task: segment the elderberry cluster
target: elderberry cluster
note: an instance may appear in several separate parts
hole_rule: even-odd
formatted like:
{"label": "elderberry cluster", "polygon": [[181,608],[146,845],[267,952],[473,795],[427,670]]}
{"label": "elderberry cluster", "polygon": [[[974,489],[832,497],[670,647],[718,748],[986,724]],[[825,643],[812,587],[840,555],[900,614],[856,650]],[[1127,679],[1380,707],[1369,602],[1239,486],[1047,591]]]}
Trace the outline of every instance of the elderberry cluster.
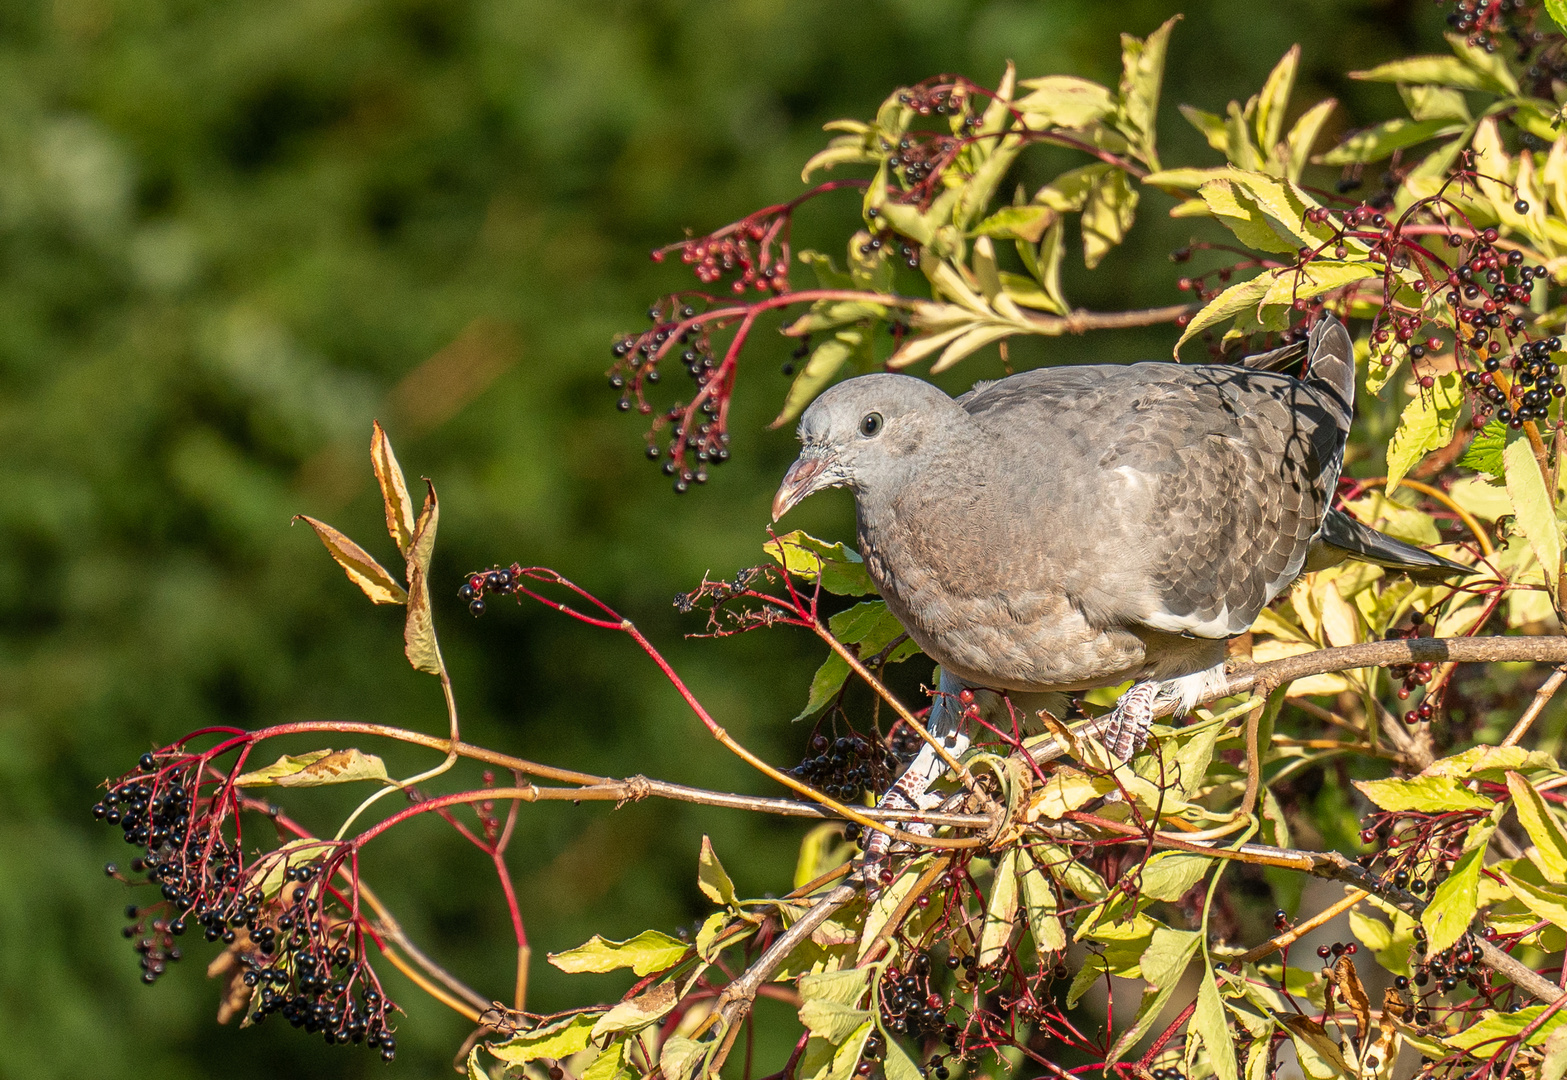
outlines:
{"label": "elderberry cluster", "polygon": [[513,563],[510,567],[498,567],[470,574],[458,591],[459,598],[467,603],[471,614],[477,617],[483,615],[487,607],[484,597],[488,594],[510,596],[516,593],[522,573],[521,565]]}
{"label": "elderberry cluster", "polygon": [[[730,460],[730,437],[723,418],[731,389],[732,373],[726,374],[723,362],[715,358],[710,339],[710,328],[697,318],[698,310],[690,304],[668,303],[655,304],[648,312],[653,327],[639,335],[622,336],[611,349],[615,361],[607,378],[612,389],[622,392],[616,407],[629,412],[635,400],[637,410],[645,415],[654,411],[645,398],[645,386],[660,382],[659,364],[676,355],[695,384],[697,393],[692,403],[677,402],[659,415],[647,437],[646,457],[653,462],[663,461],[662,472],[673,478],[675,493],[684,493],[693,485],[707,482],[708,468]],[[661,451],[657,434],[667,426],[672,432],[668,446]]]}
{"label": "elderberry cluster", "polygon": [[[946,1023],[948,1005],[944,997],[932,987],[930,977],[932,968],[928,954],[920,953],[914,956],[906,973],[896,968],[888,968],[881,984],[880,1001],[883,1023],[889,1031],[899,1035],[907,1035],[916,1043],[940,1037],[952,1041],[958,1036],[958,1025]],[[938,1080],[944,1080],[939,1065],[936,1074]]]}
{"label": "elderberry cluster", "polygon": [[[1487,980],[1484,969],[1480,963],[1480,952],[1474,934],[1467,934],[1449,949],[1430,957],[1426,957],[1426,937],[1422,929],[1416,927],[1414,951],[1423,958],[1416,966],[1413,978],[1414,986],[1422,988],[1421,998],[1425,998],[1436,994],[1450,994],[1456,991],[1461,983],[1467,983],[1472,990],[1483,991]],[[1498,934],[1495,928],[1487,927],[1482,936],[1493,940]],[[1429,991],[1424,990],[1428,985],[1433,988]]]}
{"label": "elderberry cluster", "polygon": [[[793,776],[814,786],[830,797],[842,802],[858,801],[867,791],[879,796],[888,787],[898,768],[898,761],[891,753],[858,734],[830,739],[819,731],[811,739],[809,745],[810,754],[790,771]],[[856,831],[849,839],[857,839],[858,827],[851,826]]]}
{"label": "elderberry cluster", "polygon": [[[702,284],[712,284],[731,274],[738,275],[731,284],[731,291],[738,295],[750,289],[765,293],[780,293],[788,291],[789,252],[787,238],[789,219],[787,214],[770,209],[711,235],[686,240],[672,246],[681,252],[681,262],[693,267],[693,273]],[[661,263],[668,249],[660,249],[652,253],[653,260]]]}
{"label": "elderberry cluster", "polygon": [[1434,891],[1450,870],[1469,827],[1478,815],[1474,812],[1453,812],[1417,815],[1400,812],[1378,812],[1362,820],[1361,842],[1374,850],[1358,857],[1357,862],[1370,869],[1381,863],[1383,883],[1399,889],[1406,889],[1418,896]]}
{"label": "elderberry cluster", "polygon": [[1355,955],[1358,951],[1358,943],[1333,942],[1333,943],[1320,945],[1316,951],[1316,955],[1325,962],[1343,955]]}
{"label": "elderberry cluster", "polygon": [[1546,419],[1552,399],[1567,396],[1567,387],[1562,384],[1560,365],[1548,358],[1562,348],[1560,338],[1555,337],[1526,344],[1513,355],[1509,366],[1513,373],[1510,386],[1505,389],[1497,381],[1502,364],[1495,355],[1484,360],[1484,372],[1469,371],[1465,375],[1465,384],[1496,406],[1495,419],[1517,430],[1527,421]]}
{"label": "elderberry cluster", "polygon": [[1528,7],[1524,0],[1459,0],[1453,11],[1446,16],[1446,22],[1455,32],[1465,35],[1467,43],[1491,53],[1497,52],[1502,37],[1511,38],[1518,47],[1520,59],[1525,57],[1533,46],[1543,39],[1543,35],[1532,31],[1523,18]]}
{"label": "elderberry cluster", "polygon": [[[874,233],[860,245],[861,256],[871,257],[885,249],[891,250],[909,269],[916,269],[920,266],[919,244],[894,232],[889,228],[883,228]],[[880,217],[880,211],[873,206],[867,210],[867,216],[874,221]]]}

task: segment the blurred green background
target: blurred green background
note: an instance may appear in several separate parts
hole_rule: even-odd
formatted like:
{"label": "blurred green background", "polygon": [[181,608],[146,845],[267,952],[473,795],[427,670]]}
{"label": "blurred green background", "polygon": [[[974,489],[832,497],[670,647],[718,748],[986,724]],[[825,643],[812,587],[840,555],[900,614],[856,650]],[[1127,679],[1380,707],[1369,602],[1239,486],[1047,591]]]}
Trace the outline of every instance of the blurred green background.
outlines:
{"label": "blurred green background", "polygon": [[[437,683],[402,662],[398,610],[369,606],[291,514],[324,517],[391,560],[366,457],[371,417],[383,419],[410,474],[434,477],[442,496],[435,611],[470,739],[532,758],[615,775],[639,772],[692,784],[773,793],[711,740],[627,639],[501,603],[475,622],[454,596],[464,570],[511,561],[555,566],[635,617],[736,737],[785,767],[798,759],[808,731],[789,724],[822,651],[798,631],[694,642],[668,601],[702,577],[760,562],[771,490],[794,453],[790,434],[764,430],[782,397],[788,342],[760,333],[745,363],[734,424],[734,460],[704,489],[679,501],[641,455],[641,422],[618,415],[603,380],[613,333],[638,327],[653,296],[686,285],[678,267],[650,264],[649,248],[793,195],[826,119],[869,115],[892,88],[943,71],[994,81],[1009,57],[1028,75],[1067,71],[1115,84],[1121,30],[1144,35],[1180,7],[1172,0],[730,0],[6,0],[0,11],[0,1077],[440,1076],[468,1027],[387,969],[387,986],[406,1009],[394,1066],[274,1023],[249,1031],[218,1027],[203,945],[149,991],[119,930],[130,893],[101,870],[131,853],[87,814],[98,782],[193,727],[341,717],[445,731]],[[786,890],[803,826],[677,806],[525,808],[512,853],[536,957],[531,1008],[584,1004],[615,984],[555,973],[541,956],[589,937],[689,925],[704,911],[693,868],[706,831],[745,893]],[[1344,102],[1330,133],[1395,111],[1393,88],[1354,85],[1342,72],[1440,44],[1441,9],[1427,0],[1268,3],[1191,2],[1172,42],[1161,129],[1166,164],[1217,162],[1172,106],[1245,100],[1292,42],[1306,50],[1294,110],[1330,94]],[[513,962],[504,912],[484,858],[431,818],[376,843],[365,872],[420,942],[485,993],[508,998]],[[1106,310],[1177,301],[1168,253],[1190,233],[1153,194],[1130,241],[1091,276],[1072,261],[1067,292],[1078,304]],[[1020,345],[1022,364],[1165,356],[1171,329]],[[853,195],[816,204],[798,219],[796,243],[840,252],[858,205]],[[847,539],[853,524],[847,495],[813,499],[788,524]],[[343,799],[309,792],[286,803],[304,821],[330,829]],[[993,351],[954,372],[953,388],[1000,369]],[[429,759],[389,752],[393,769],[421,768]]]}

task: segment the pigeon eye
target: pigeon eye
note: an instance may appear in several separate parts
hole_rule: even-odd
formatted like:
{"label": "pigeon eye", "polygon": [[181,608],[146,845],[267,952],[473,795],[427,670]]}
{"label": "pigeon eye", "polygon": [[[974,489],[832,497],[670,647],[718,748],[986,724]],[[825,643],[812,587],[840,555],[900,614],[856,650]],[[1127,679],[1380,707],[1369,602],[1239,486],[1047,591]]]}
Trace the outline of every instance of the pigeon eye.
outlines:
{"label": "pigeon eye", "polygon": [[881,430],[883,426],[883,418],[880,413],[870,412],[860,421],[860,432],[864,437],[869,438],[876,436]]}

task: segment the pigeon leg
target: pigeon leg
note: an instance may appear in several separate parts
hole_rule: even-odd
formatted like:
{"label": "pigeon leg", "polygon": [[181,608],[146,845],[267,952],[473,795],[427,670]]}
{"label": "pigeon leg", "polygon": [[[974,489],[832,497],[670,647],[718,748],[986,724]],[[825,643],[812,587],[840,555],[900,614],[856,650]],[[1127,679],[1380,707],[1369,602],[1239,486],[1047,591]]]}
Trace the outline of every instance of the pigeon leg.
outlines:
{"label": "pigeon leg", "polygon": [[[942,803],[942,796],[930,792],[929,788],[948,768],[933,747],[926,743],[904,771],[878,802],[878,809],[929,810]],[[967,685],[942,671],[938,691],[927,718],[927,729],[955,758],[965,752],[971,742],[965,730],[958,695]],[[886,867],[892,841],[886,834],[872,831],[866,839],[862,873],[867,889],[874,892],[881,883],[881,876]],[[905,830],[920,835],[933,835],[933,826],[917,823],[901,825]]]}
{"label": "pigeon leg", "polygon": [[1121,696],[1113,710],[1099,719],[1095,727],[1096,734],[1115,757],[1128,762],[1146,743],[1152,724],[1156,703],[1163,685],[1153,682],[1142,682],[1134,685]]}

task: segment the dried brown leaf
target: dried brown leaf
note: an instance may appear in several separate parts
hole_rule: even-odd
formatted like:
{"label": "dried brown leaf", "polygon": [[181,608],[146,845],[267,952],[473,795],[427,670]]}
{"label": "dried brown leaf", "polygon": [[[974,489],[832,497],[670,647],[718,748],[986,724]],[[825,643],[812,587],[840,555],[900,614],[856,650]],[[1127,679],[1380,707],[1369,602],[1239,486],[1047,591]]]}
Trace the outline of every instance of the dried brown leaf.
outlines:
{"label": "dried brown leaf", "polygon": [[1354,1015],[1357,1026],[1357,1041],[1363,1050],[1370,1038],[1371,1031],[1370,1002],[1351,957],[1344,953],[1337,960],[1332,970],[1332,979],[1346,1005]]}

